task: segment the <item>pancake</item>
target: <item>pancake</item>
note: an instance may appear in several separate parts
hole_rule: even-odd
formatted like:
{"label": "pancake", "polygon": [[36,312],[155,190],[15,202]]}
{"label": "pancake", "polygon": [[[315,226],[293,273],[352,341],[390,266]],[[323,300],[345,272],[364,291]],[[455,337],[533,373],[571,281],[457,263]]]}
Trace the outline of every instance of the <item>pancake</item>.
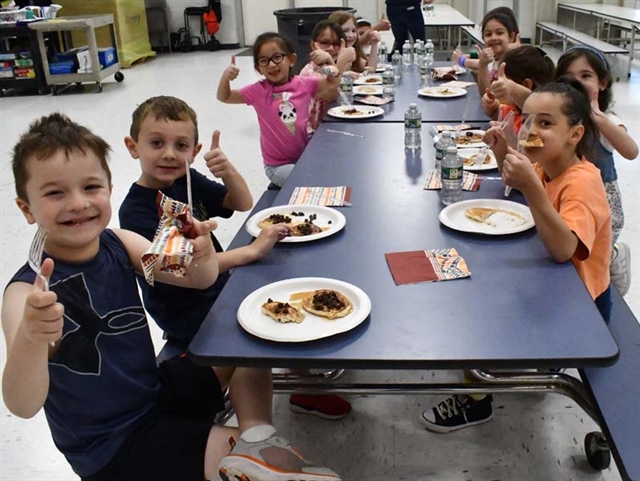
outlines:
{"label": "pancake", "polygon": [[304,299],[303,304],[304,310],[315,315],[327,318],[332,320],[338,318],[344,317],[353,311],[353,304],[348,298],[339,292],[334,290],[322,289],[324,290],[316,290]]}
{"label": "pancake", "polygon": [[502,209],[495,208],[479,207],[475,207],[464,210],[465,216],[470,219],[477,222],[486,224],[495,227],[495,225],[489,218],[493,215],[497,213],[503,213],[511,216],[516,218],[521,221],[522,224],[526,222],[526,218],[520,214],[515,212]]}
{"label": "pancake", "polygon": [[257,227],[261,229],[269,226],[283,223],[290,225],[292,221],[291,217],[280,214],[272,214],[267,218],[262,220],[257,223]]}
{"label": "pancake", "polygon": [[305,314],[295,307],[292,306],[288,303],[284,303],[279,301],[275,301],[269,298],[266,303],[262,304],[261,309],[264,314],[281,323],[301,323],[305,318]]}
{"label": "pancake", "polygon": [[525,148],[539,148],[544,147],[544,142],[539,138],[532,138],[534,139],[522,140],[519,141],[519,145]]}
{"label": "pancake", "polygon": [[324,230],[311,222],[303,222],[292,226],[293,236],[306,236],[320,233]]}

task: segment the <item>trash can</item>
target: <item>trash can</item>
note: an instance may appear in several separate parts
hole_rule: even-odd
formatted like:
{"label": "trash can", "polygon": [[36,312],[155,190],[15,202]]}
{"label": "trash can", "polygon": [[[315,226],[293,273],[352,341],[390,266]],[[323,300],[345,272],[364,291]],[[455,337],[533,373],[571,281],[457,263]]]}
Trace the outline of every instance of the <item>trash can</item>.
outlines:
{"label": "trash can", "polygon": [[278,32],[291,41],[298,59],[293,69],[293,74],[298,74],[303,67],[309,62],[309,55],[311,51],[310,41],[312,32],[315,26],[320,20],[327,19],[332,12],[337,11],[347,11],[354,14],[356,13],[356,9],[341,6],[331,7],[314,7],[281,9],[273,12],[277,18]]}

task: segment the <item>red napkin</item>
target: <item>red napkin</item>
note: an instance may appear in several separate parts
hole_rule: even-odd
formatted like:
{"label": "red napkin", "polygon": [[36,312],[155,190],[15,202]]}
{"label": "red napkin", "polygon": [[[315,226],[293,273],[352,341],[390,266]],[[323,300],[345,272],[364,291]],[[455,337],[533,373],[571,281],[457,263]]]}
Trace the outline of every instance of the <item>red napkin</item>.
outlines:
{"label": "red napkin", "polygon": [[471,275],[465,261],[457,252],[455,248],[446,249],[399,252],[384,254],[395,282],[398,285],[464,278]]}

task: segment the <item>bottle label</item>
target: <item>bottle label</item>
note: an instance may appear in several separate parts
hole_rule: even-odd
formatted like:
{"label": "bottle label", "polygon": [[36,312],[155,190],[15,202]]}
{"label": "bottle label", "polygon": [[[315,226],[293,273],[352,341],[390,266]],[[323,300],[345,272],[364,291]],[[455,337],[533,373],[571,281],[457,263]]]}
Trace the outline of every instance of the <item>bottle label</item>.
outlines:
{"label": "bottle label", "polygon": [[342,82],[340,86],[341,91],[345,93],[351,93],[353,90],[353,84],[350,82]]}
{"label": "bottle label", "polygon": [[463,169],[456,167],[449,167],[441,166],[441,178],[444,180],[458,180],[462,179]]}
{"label": "bottle label", "polygon": [[413,119],[409,119],[405,118],[405,128],[411,128],[420,129],[421,127],[421,118]]}

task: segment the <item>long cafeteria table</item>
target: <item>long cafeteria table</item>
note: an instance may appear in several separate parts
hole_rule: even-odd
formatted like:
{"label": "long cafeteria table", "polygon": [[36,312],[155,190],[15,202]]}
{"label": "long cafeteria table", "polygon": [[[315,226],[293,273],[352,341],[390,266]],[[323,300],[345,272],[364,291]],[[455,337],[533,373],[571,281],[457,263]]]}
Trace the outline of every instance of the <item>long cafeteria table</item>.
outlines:
{"label": "long cafeteria table", "polygon": [[423,8],[423,16],[425,28],[434,27],[437,29],[440,27],[445,27],[446,31],[446,36],[449,47],[451,44],[451,28],[457,28],[458,32],[458,44],[462,43],[462,26],[474,27],[475,23],[450,5],[437,3],[438,4],[433,5],[433,16],[428,16],[428,11]]}
{"label": "long cafeteria table", "polygon": [[[423,190],[424,178],[434,162],[434,148],[428,125],[423,125],[422,149],[415,155],[404,150],[402,124],[361,123],[321,124],[281,192],[275,197],[274,205],[287,204],[295,186],[351,186],[351,207],[340,208],[347,221],[344,230],[323,239],[307,243],[281,243],[263,260],[235,270],[189,347],[189,355],[199,364],[227,366],[381,369],[471,369],[478,381],[468,384],[341,384],[335,381],[285,383],[276,387],[281,393],[295,390],[358,393],[420,393],[556,391],[570,396],[590,414],[594,414],[580,382],[564,374],[489,373],[485,370],[604,366],[615,363],[619,350],[571,262],[559,264],[552,261],[535,230],[504,236],[485,236],[454,231],[438,223],[440,207],[438,192]],[[252,336],[237,323],[237,310],[243,300],[255,290],[276,281],[302,277],[321,277],[345,281],[362,289],[371,298],[372,310],[364,322],[350,331],[330,337],[302,343],[275,342]],[[465,258],[472,274],[469,279],[395,286],[384,253],[454,247]],[[501,198],[504,186],[495,172],[484,176],[479,192],[464,193],[464,198]],[[511,199],[523,203],[523,198],[515,191]]]}
{"label": "long cafeteria table", "polygon": [[[383,115],[367,120],[374,123],[397,122],[404,122],[404,115],[410,103],[416,103],[422,114],[422,122],[460,122],[465,116],[467,122],[485,122],[489,120],[481,106],[481,97],[478,90],[477,85],[470,85],[467,89],[467,94],[461,97],[449,98],[431,98],[418,95],[420,88],[420,77],[418,68],[414,65],[403,69],[402,77],[397,81],[396,86],[395,101],[381,106],[384,111]],[[458,76],[458,80],[466,82],[475,82],[473,77],[469,71]],[[344,120],[335,118],[329,115],[325,115],[324,122],[343,122]],[[451,62],[436,62],[433,67],[451,67]],[[433,86],[437,86],[447,82],[433,81]],[[355,105],[361,105],[357,101]]]}

